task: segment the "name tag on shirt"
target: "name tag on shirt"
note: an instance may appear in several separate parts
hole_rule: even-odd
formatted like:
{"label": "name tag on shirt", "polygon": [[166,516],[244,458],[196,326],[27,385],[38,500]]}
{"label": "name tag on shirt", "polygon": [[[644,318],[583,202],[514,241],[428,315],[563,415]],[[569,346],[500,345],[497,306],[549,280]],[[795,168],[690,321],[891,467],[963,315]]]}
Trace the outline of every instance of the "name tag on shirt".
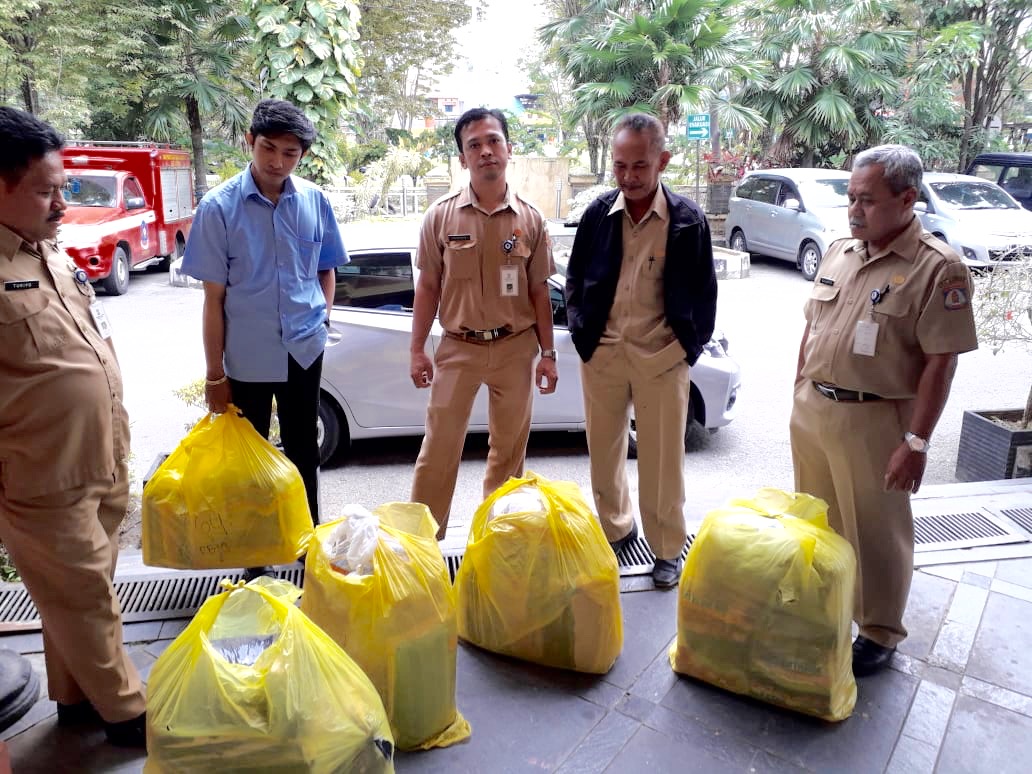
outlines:
{"label": "name tag on shirt", "polygon": [[39,288],[39,280],[22,280],[20,281],[4,281],[4,291],[15,291]]}
{"label": "name tag on shirt", "polygon": [[502,296],[512,297],[517,296],[519,292],[518,281],[518,268],[514,265],[506,265],[501,267],[501,284],[500,291]]}
{"label": "name tag on shirt", "polygon": [[471,234],[451,234],[446,237],[450,241],[471,241]]}
{"label": "name tag on shirt", "polygon": [[857,322],[852,353],[863,356],[875,356],[877,337],[879,327],[879,323],[869,320],[862,320]]}
{"label": "name tag on shirt", "polygon": [[97,329],[102,338],[107,339],[111,337],[112,333],[112,327],[103,304],[98,300],[94,300],[89,306],[89,311]]}

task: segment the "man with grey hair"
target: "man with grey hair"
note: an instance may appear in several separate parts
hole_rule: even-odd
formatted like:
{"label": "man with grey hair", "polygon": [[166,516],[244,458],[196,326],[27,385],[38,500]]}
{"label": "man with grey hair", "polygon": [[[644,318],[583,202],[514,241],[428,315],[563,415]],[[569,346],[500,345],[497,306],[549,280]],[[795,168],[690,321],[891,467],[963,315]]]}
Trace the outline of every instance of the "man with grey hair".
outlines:
{"label": "man with grey hair", "polygon": [[625,471],[630,407],[634,408],[639,462],[639,510],[646,537],[657,558],[652,577],[657,588],[676,586],[683,566],[681,556],[685,541],[684,439],[689,407],[689,371],[711,336],[714,327],[717,293],[709,226],[698,205],[670,191],[658,181],[672,154],[665,149],[665,130],[657,118],[634,113],[620,120],[613,130],[612,163],[618,188],[602,195],[587,208],[579,224],[567,271],[566,293],[569,329],[580,358],[592,486],[600,521],[616,554],[638,537]]}
{"label": "man with grey hair", "polygon": [[799,349],[790,429],[796,488],[827,500],[830,525],[851,542],[859,562],[853,612],[860,633],[853,645],[853,672],[859,677],[887,667],[898,644],[908,635],[902,621],[913,572],[913,521],[909,498],[921,485],[932,434],[949,393],[959,354],[977,348],[971,305],[972,285],[968,270],[954,250],[925,231],[912,209],[921,185],[922,165],[917,153],[904,146],[884,144],[857,155],[847,191],[849,225],[853,238],[833,242],[820,266],[804,311],[807,322]]}

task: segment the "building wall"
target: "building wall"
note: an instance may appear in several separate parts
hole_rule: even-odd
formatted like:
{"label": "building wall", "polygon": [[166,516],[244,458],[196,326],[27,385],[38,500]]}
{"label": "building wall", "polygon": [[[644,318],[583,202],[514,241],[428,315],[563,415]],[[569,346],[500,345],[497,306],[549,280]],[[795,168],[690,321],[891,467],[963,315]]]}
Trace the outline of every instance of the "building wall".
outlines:
{"label": "building wall", "polygon": [[[507,179],[511,188],[535,205],[543,214],[545,218],[564,218],[570,208],[568,200],[572,197],[569,179],[570,160],[565,158],[553,158],[521,156],[511,158],[507,170]],[[449,166],[450,178],[450,190],[454,191],[469,184],[469,173],[463,169],[457,157],[451,157]]]}

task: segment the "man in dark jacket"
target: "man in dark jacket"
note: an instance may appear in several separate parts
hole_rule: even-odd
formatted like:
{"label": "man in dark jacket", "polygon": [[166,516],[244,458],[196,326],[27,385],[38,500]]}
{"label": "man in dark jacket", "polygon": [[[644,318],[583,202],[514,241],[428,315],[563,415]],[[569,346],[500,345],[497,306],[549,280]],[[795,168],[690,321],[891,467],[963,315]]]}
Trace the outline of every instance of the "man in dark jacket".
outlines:
{"label": "man in dark jacket", "polygon": [[633,114],[619,120],[613,132],[612,167],[619,188],[600,196],[587,209],[580,222],[568,267],[566,288],[569,328],[580,358],[592,483],[596,506],[604,530],[616,554],[638,537],[624,466],[627,454],[629,410],[633,405],[638,439],[639,507],[645,535],[657,558],[652,577],[657,587],[675,587],[682,569],[681,553],[686,539],[683,468],[685,431],[689,407],[689,370],[713,332],[717,293],[709,228],[704,214],[694,202],[672,193],[658,181],[669,160],[663,125],[651,115]]}

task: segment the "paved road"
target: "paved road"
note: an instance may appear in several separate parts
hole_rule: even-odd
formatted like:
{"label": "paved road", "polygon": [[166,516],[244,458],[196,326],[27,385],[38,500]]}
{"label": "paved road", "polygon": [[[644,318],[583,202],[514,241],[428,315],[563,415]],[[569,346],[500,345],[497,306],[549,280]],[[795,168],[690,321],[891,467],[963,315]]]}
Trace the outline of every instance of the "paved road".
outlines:
{"label": "paved road", "polygon": [[[791,487],[792,476],[787,427],[791,404],[791,387],[798,342],[803,324],[801,307],[810,287],[790,265],[754,257],[750,279],[721,281],[718,323],[729,337],[731,353],[742,366],[744,383],[739,395],[739,414],[734,423],[711,436],[704,434],[684,462],[689,494],[686,514],[693,522],[732,496],[748,495],[761,486]],[[133,469],[139,482],[157,454],[175,447],[188,423],[202,416],[203,411],[186,406],[171,393],[204,374],[200,334],[201,290],[169,287],[165,272],[134,273],[128,295],[105,299],[123,371],[133,439]],[[954,388],[933,442],[926,483],[952,483],[962,410],[1015,407],[1025,399],[1032,374],[1032,353],[980,351],[962,356]],[[407,497],[419,438],[356,442],[350,454],[323,470],[321,484],[324,514],[331,517],[347,502],[371,505]],[[573,480],[589,491],[588,463],[583,433],[545,433],[532,437],[527,468],[546,476]],[[478,504],[487,441],[475,436],[468,443],[458,482],[452,524],[466,523]],[[575,363],[560,363],[560,376]],[[629,465],[632,483],[637,480],[633,461]]]}

